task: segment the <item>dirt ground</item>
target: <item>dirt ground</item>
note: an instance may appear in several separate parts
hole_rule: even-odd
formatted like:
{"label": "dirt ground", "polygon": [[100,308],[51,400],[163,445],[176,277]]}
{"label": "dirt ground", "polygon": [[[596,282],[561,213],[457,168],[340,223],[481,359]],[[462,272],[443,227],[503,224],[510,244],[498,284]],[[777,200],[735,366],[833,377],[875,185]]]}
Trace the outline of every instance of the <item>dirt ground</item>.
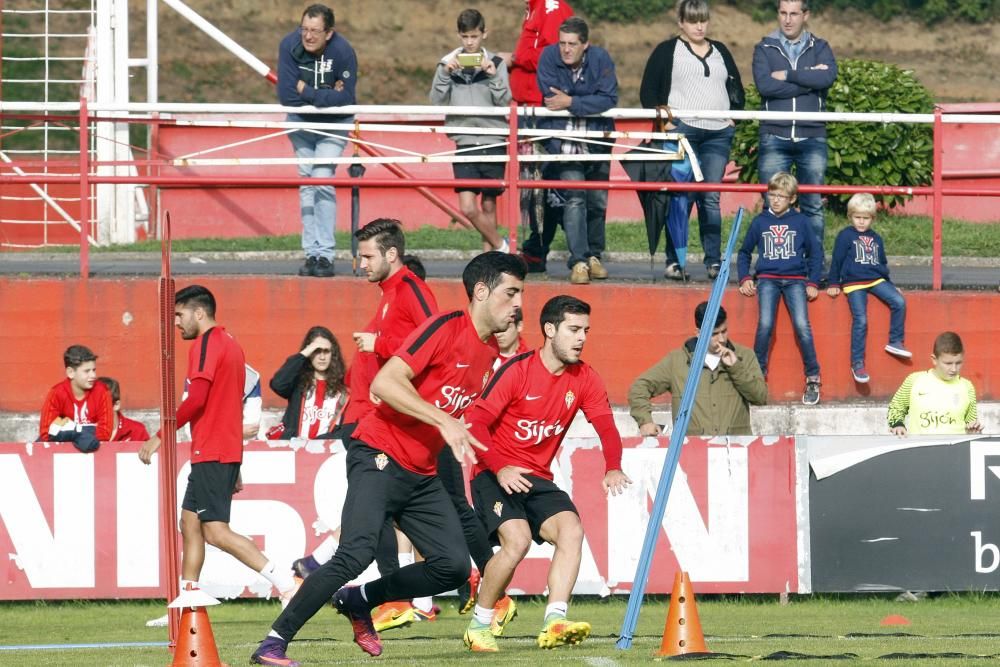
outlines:
{"label": "dirt ground", "polygon": [[[996,65],[1000,60],[1000,22],[987,25],[948,24],[929,28],[921,23],[900,18],[884,23],[856,13],[831,12],[813,16],[810,29],[830,42],[838,59],[850,57],[887,61],[912,70],[940,102],[1000,101],[1000,85]],[[359,56],[359,103],[425,103],[436,59],[456,45],[454,19],[469,4],[455,0],[347,0],[331,3],[337,15],[337,28],[353,45]],[[160,101],[251,102],[274,102],[274,88],[162,3],[160,7]],[[276,47],[281,37],[296,26],[305,4],[267,0],[191,0],[194,9],[272,67],[276,64]],[[675,34],[676,25],[671,15],[647,24],[618,25],[608,23],[592,25],[591,42],[607,48],[617,63],[622,106],[637,106],[639,82],[647,56],[658,42]],[[747,15],[727,6],[714,7],[710,35],[728,44],[748,82],[753,45],[777,24],[755,22]],[[512,50],[520,27],[523,6],[520,0],[509,0],[485,11],[489,32],[487,47],[495,51]],[[144,2],[132,1],[132,56],[144,55]],[[145,89],[137,70],[133,100]]]}

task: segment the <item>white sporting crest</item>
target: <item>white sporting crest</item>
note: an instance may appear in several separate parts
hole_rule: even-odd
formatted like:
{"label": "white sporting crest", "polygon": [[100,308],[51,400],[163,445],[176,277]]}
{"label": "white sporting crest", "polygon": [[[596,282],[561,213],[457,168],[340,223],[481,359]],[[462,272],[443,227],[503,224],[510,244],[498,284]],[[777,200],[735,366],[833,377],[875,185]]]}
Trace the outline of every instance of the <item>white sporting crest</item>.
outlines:
{"label": "white sporting crest", "polygon": [[567,409],[571,408],[576,398],[574,393],[571,390],[566,392],[565,398],[565,402]]}
{"label": "white sporting crest", "polygon": [[502,502],[498,501],[494,503],[493,510],[494,512],[499,518],[502,514],[503,506]]}
{"label": "white sporting crest", "polygon": [[384,453],[379,453],[375,458],[375,464],[379,471],[384,470],[388,463],[388,456]]}

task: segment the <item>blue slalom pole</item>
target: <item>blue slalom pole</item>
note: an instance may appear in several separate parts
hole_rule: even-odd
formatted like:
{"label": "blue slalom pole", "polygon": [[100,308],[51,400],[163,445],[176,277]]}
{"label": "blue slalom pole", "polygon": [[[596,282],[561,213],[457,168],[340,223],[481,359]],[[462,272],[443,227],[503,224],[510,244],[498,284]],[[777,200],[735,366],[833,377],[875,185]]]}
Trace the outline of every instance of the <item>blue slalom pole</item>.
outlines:
{"label": "blue slalom pole", "polygon": [[675,419],[667,456],[665,460],[651,513],[619,638],[615,646],[622,650],[631,648],[633,637],[642,603],[661,523],[669,496],[689,422],[708,347],[730,271],[730,260],[738,238],[744,212],[742,206],[736,215],[720,267],[720,272],[713,286],[690,366],[678,413]]}

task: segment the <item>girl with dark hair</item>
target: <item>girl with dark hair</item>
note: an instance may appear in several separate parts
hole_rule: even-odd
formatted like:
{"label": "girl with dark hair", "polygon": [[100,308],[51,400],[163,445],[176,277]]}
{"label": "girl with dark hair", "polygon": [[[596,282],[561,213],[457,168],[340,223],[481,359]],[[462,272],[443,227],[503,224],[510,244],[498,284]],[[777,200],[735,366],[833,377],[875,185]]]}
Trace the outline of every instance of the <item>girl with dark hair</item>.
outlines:
{"label": "girl with dark hair", "polygon": [[280,424],[268,431],[268,439],[290,439],[295,438],[318,439],[333,438],[332,432],[339,425],[347,396],[347,389],[344,381],[345,367],[339,344],[330,330],[322,326],[311,327],[304,338],[299,352],[289,357],[270,381],[269,386],[278,395],[288,400],[288,405]]}

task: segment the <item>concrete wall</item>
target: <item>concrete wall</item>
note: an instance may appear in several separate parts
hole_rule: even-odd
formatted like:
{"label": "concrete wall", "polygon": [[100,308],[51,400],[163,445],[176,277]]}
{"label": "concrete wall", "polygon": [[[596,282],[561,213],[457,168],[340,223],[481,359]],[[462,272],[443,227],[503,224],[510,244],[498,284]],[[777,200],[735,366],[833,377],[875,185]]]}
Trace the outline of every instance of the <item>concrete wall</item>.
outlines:
{"label": "concrete wall", "polygon": [[[32,279],[0,278],[0,413],[37,412],[48,388],[64,377],[61,356],[68,344],[90,345],[99,356],[98,373],[115,377],[122,383],[125,409],[155,408],[159,403],[157,281],[147,278],[126,280]],[[850,317],[845,300],[822,297],[809,308],[823,373],[823,402],[886,402],[908,372],[927,368],[933,338],[945,328],[961,332],[968,352],[963,374],[973,381],[983,401],[1000,400],[1000,349],[995,343],[1000,317],[1000,297],[993,293],[908,291],[907,345],[915,354],[911,363],[902,362],[882,352],[888,328],[888,310],[873,302],[870,308],[868,367],[873,382],[856,386],[849,372]],[[359,278],[339,277],[328,280],[304,280],[294,277],[247,277],[206,277],[202,282],[215,292],[219,303],[218,318],[243,344],[249,362],[268,379],[288,355],[295,353],[305,331],[314,324],[325,324],[338,336],[348,361],[353,353],[350,334],[366,324],[377,301],[378,289]],[[612,402],[622,406],[632,379],[694,333],[693,308],[708,296],[708,288],[618,284],[580,286],[530,281],[525,294],[525,335],[530,346],[541,343],[536,319],[545,300],[559,293],[572,293],[593,305],[592,330],[584,356],[606,380]],[[802,366],[786,312],[780,311],[769,379],[772,405],[799,404],[802,388]],[[724,299],[732,339],[751,346],[757,317],[757,302],[730,290]],[[467,301],[457,280],[431,280],[441,309],[462,308]],[[179,391],[189,345],[177,337],[177,380]],[[264,386],[265,408],[284,404]],[[177,289],[193,281],[178,281]]]}

